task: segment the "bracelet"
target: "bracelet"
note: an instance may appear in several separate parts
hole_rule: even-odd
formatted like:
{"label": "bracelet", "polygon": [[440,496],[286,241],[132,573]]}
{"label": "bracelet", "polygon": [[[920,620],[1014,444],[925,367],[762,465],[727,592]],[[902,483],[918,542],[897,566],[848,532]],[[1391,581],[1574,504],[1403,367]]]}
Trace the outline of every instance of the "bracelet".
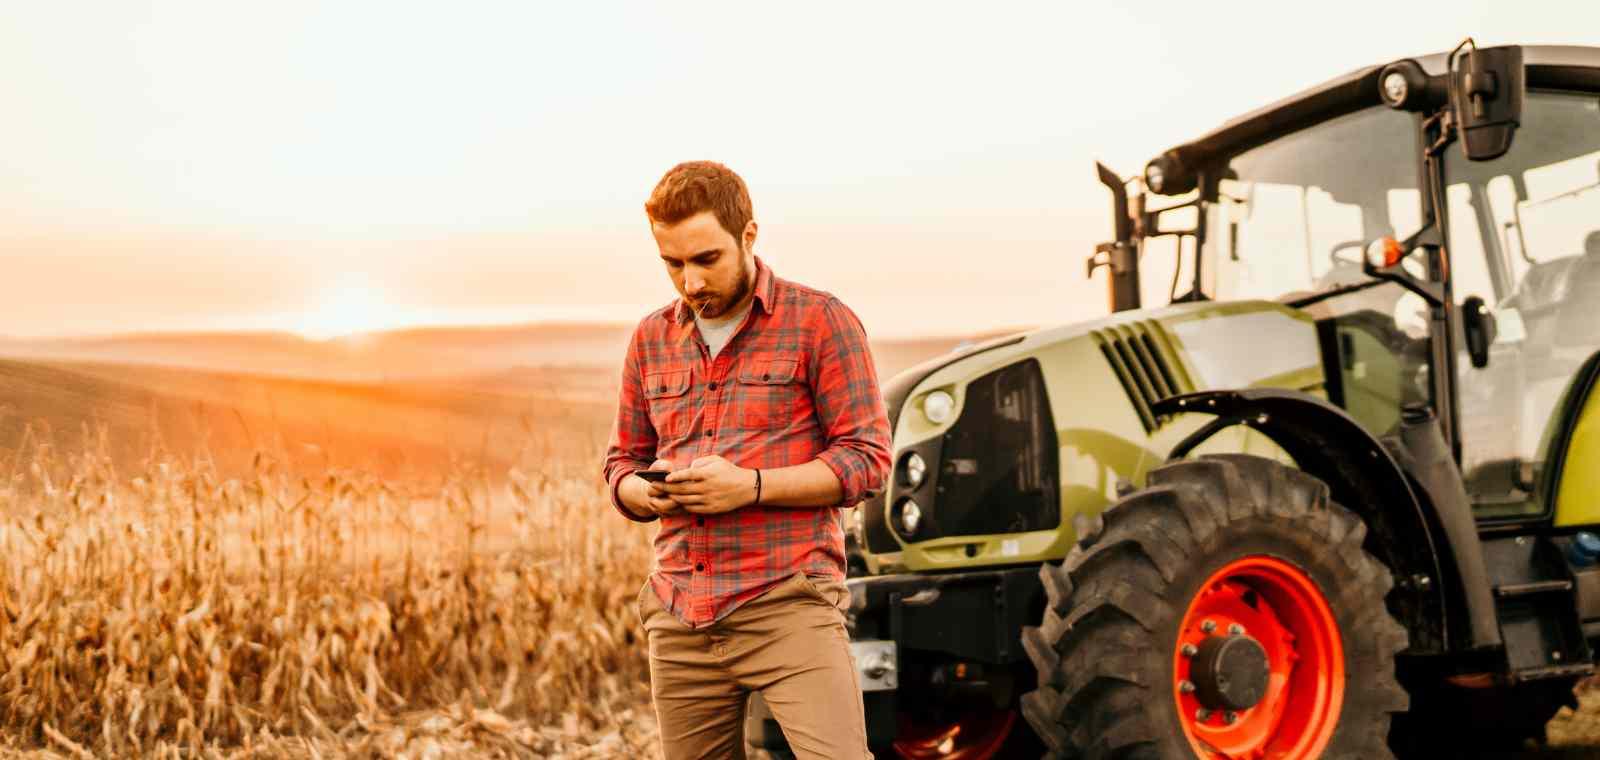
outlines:
{"label": "bracelet", "polygon": [[758,468],[755,469],[756,479],[756,495],[752,506],[758,506],[760,502],[762,485],[761,470]]}

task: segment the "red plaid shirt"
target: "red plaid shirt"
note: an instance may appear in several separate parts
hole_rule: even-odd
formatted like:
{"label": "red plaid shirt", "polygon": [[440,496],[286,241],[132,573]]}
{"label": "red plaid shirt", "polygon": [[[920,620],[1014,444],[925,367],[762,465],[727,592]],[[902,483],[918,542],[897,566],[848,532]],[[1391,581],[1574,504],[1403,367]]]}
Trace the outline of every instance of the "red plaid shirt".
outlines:
{"label": "red plaid shirt", "polygon": [[682,299],[645,317],[634,331],[623,366],[618,412],[604,465],[613,505],[631,520],[644,521],[618,504],[617,489],[623,478],[661,458],[682,467],[699,457],[719,454],[739,466],[765,469],[799,465],[818,458],[835,473],[844,493],[839,505],[817,508],[751,506],[720,515],[675,514],[663,517],[654,542],[656,564],[650,583],[664,606],[690,627],[707,626],[796,572],[843,580],[846,568],[841,512],[880,491],[889,468],[889,426],[865,332],[854,314],[834,296],[777,278],[757,256],[754,305],[714,361]]}

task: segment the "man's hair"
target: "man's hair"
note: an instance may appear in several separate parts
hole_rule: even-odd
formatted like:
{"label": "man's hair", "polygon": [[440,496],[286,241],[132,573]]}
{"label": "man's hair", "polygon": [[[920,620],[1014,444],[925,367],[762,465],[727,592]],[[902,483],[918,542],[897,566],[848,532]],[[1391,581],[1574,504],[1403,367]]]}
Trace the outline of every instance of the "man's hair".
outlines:
{"label": "man's hair", "polygon": [[742,246],[742,232],[753,217],[752,205],[747,188],[742,178],[723,164],[710,161],[692,161],[678,164],[668,171],[657,184],[645,204],[645,211],[652,222],[673,225],[705,211],[712,211],[720,225]]}

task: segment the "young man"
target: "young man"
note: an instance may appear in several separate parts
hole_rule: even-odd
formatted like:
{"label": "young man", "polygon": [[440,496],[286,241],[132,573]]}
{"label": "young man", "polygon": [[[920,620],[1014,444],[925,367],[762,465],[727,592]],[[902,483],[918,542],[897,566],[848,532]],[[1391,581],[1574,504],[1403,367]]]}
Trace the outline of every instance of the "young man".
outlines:
{"label": "young man", "polygon": [[[869,758],[860,690],[843,621],[848,604],[841,512],[881,490],[890,464],[888,422],[865,332],[854,314],[830,294],[778,278],[753,252],[758,230],[743,180],[721,163],[691,162],[671,168],[644,204],[663,264],[681,298],[645,317],[635,330],[625,358],[617,416],[604,466],[614,505],[630,520],[661,522],[654,542],[656,567],[638,595],[638,610],[648,643],[653,696],[666,760],[743,756],[743,719],[747,694],[760,691],[799,758],[850,760]],[[651,483],[633,473],[642,469],[669,470],[664,482]]]}

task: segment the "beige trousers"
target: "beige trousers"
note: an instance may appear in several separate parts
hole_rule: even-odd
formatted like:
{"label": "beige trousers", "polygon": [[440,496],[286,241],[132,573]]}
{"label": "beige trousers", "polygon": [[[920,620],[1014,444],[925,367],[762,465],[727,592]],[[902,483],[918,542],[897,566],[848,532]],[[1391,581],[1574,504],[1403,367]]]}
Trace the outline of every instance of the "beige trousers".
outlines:
{"label": "beige trousers", "polygon": [[842,613],[848,606],[849,592],[841,582],[797,573],[705,629],[690,629],[664,608],[647,582],[638,595],[638,612],[648,643],[653,700],[660,728],[661,749],[665,760],[744,759],[743,724],[748,693],[761,692],[798,760],[872,760],[866,742],[862,697]]}

